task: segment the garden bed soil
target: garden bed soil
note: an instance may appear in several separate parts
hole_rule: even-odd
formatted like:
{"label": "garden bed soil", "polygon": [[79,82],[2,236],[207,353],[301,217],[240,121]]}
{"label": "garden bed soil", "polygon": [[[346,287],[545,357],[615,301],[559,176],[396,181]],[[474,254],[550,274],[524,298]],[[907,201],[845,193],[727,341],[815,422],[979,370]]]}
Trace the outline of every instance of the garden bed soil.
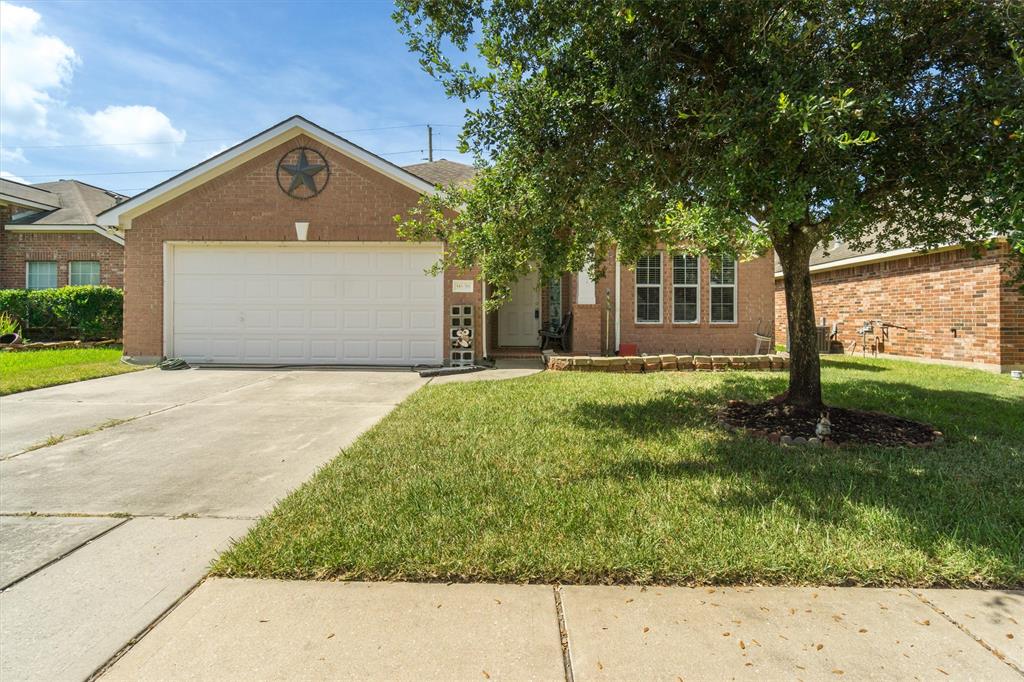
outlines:
{"label": "garden bed soil", "polygon": [[[828,406],[826,410],[831,426],[831,434],[824,444],[920,447],[932,445],[942,440],[942,434],[930,425],[882,413],[855,410]],[[820,418],[820,413],[794,410],[790,407],[771,401],[753,404],[740,401],[730,401],[729,405],[720,411],[719,420],[724,426],[748,430],[752,435],[764,437],[777,442],[783,437],[810,439],[816,437],[816,427]]]}

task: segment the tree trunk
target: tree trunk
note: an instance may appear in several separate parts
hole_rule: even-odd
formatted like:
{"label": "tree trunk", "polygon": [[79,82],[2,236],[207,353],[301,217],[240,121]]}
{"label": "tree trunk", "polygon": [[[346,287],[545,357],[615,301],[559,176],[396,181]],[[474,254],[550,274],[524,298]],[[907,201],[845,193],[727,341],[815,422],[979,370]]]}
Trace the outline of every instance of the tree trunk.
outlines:
{"label": "tree trunk", "polygon": [[820,363],[817,345],[817,333],[813,302],[809,261],[816,239],[801,229],[794,229],[775,245],[783,270],[790,351],[789,388],[775,400],[798,409],[817,412],[822,409],[820,374]]}

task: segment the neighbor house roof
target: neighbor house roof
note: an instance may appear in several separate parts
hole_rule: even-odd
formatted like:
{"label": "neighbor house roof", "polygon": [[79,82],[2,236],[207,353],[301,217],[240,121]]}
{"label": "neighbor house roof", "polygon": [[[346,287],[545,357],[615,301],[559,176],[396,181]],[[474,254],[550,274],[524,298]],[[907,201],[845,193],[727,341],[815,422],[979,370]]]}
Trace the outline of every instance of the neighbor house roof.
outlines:
{"label": "neighbor house roof", "polygon": [[102,224],[130,228],[132,219],[192,189],[301,134],[305,134],[421,194],[432,194],[437,191],[435,186],[421,177],[341,137],[301,116],[295,115],[131,198],[100,213],[99,218]]}
{"label": "neighbor house roof", "polygon": [[59,207],[59,199],[51,193],[45,189],[17,182],[0,177],[0,204],[6,204],[26,209],[51,210]]}
{"label": "neighbor house roof", "polygon": [[126,196],[75,180],[61,180],[30,186],[18,184],[17,190],[30,189],[47,199],[47,205],[27,206],[28,210],[39,209],[10,221],[3,228],[8,231],[41,233],[95,232],[123,245],[123,236],[116,231],[102,227],[98,224],[98,214],[127,199]]}
{"label": "neighbor house roof", "polygon": [[437,186],[458,185],[469,183],[477,175],[478,169],[470,165],[443,159],[435,161],[408,165],[404,169]]}
{"label": "neighbor house roof", "polygon": [[[811,272],[818,272],[826,270],[832,270],[927,253],[933,253],[959,247],[955,245],[950,245],[927,250],[923,250],[919,248],[902,248],[887,250],[872,248],[856,250],[841,242],[835,242],[826,250],[819,246],[812,253],[809,260]],[[783,274],[780,259],[776,253],[774,270],[776,279],[781,278]]]}
{"label": "neighbor house roof", "polygon": [[60,180],[35,185],[31,188],[42,190],[55,199],[57,206],[50,211],[33,214],[11,222],[11,224],[62,225],[84,225],[97,224],[97,215],[129,197],[75,180]]}

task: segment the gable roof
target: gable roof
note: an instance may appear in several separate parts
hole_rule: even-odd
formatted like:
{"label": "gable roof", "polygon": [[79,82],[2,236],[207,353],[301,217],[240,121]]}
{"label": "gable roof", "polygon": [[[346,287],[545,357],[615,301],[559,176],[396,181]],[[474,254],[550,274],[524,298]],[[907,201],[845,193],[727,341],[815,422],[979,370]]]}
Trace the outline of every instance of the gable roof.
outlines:
{"label": "gable roof", "polygon": [[133,218],[182,194],[301,134],[305,134],[386,176],[422,194],[431,194],[437,191],[433,184],[393,163],[321,127],[301,116],[295,115],[202,162],[103,212],[98,217],[101,224],[129,228]]}
{"label": "gable roof", "polygon": [[404,166],[404,169],[437,186],[444,186],[453,184],[460,185],[470,183],[479,170],[473,166],[444,159],[440,159],[436,161],[421,163]]}
{"label": "gable roof", "polygon": [[50,210],[60,207],[58,198],[48,191],[39,187],[25,184],[4,178],[0,178],[0,203],[7,204],[27,209]]}

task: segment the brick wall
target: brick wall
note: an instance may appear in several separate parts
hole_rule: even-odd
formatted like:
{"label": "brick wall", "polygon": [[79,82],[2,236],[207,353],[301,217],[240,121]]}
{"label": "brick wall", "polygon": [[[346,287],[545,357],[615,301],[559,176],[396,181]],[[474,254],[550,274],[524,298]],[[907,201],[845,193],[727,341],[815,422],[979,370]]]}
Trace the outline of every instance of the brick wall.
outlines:
{"label": "brick wall", "polygon": [[[816,318],[839,323],[839,338],[848,350],[860,337],[855,333],[865,322],[878,319],[908,327],[907,331],[892,329],[883,351],[888,354],[978,365],[994,369],[1024,363],[1024,305],[1019,292],[1010,284],[1004,268],[1009,249],[1004,244],[976,259],[963,249],[948,250],[816,273],[812,275]],[[782,279],[776,281],[776,334],[780,343],[786,343],[786,313]]]}
{"label": "brick wall", "polygon": [[640,324],[635,321],[635,271],[623,265],[621,272],[621,343],[638,343],[640,353],[719,354],[749,354],[755,351],[754,334],[760,324],[762,332],[770,332],[774,323],[773,276],[773,256],[767,255],[739,263],[737,279],[737,323],[724,324],[710,323],[710,281],[709,264],[706,258],[700,258],[699,290],[700,320],[698,324],[673,324],[672,319],[672,270],[670,260],[662,253],[662,322],[657,324]]}
{"label": "brick wall", "polygon": [[[295,241],[295,221],[310,221],[308,241],[398,241],[393,217],[417,204],[419,193],[305,135],[300,135],[181,195],[135,218],[126,234],[125,280],[126,284],[125,351],[130,356],[160,356],[163,350],[163,242],[176,240]],[[329,161],[331,177],[322,194],[303,200],[292,199],[278,188],[276,169],[278,161],[289,150],[302,146],[317,150]],[[480,315],[480,288],[478,282],[473,294],[451,294],[451,280],[464,275],[447,274],[444,281],[445,313],[455,301],[473,303]],[[447,315],[442,329],[444,348],[449,348]]]}
{"label": "brick wall", "polygon": [[31,260],[56,261],[58,270],[58,286],[66,286],[68,282],[70,261],[99,261],[101,284],[120,288],[124,287],[124,247],[97,233],[29,233],[0,230],[0,288],[24,288],[26,284],[26,262]]}

